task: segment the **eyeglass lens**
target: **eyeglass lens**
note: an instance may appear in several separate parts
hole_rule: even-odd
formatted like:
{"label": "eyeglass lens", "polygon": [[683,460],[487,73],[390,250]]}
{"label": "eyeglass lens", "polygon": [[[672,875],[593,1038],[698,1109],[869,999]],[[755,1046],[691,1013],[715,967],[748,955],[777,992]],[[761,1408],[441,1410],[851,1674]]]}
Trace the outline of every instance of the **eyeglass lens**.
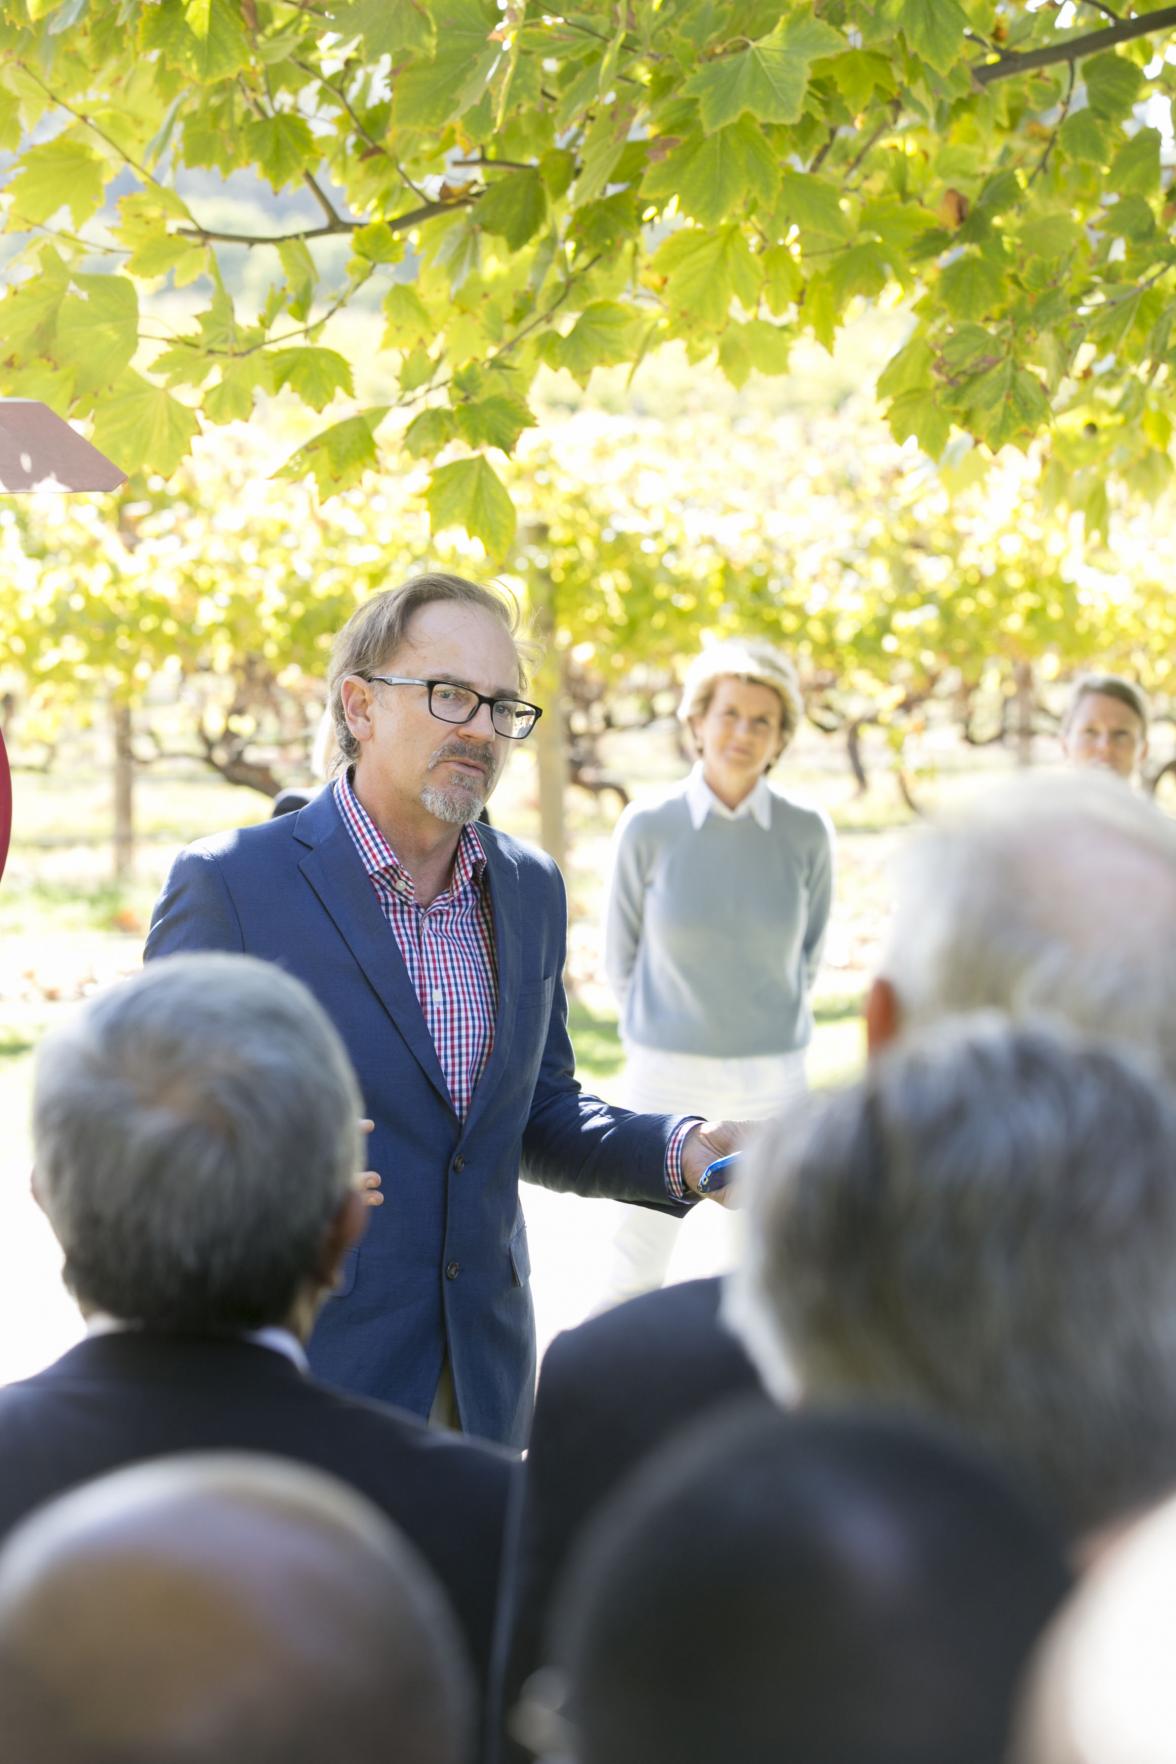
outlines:
{"label": "eyeglass lens", "polygon": [[[430,707],[434,715],[445,721],[463,723],[473,718],[480,703],[479,696],[470,689],[447,685],[432,687]],[[497,733],[510,738],[521,738],[530,733],[536,719],[535,709],[523,701],[507,700],[495,700],[491,708],[491,721]]]}

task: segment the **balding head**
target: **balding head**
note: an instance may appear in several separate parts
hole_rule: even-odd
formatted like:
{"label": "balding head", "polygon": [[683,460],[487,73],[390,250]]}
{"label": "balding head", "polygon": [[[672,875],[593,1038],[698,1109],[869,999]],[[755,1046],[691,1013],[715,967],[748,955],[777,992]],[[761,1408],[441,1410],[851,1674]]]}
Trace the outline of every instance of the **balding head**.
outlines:
{"label": "balding head", "polygon": [[926,827],[911,842],[899,875],[899,898],[881,983],[871,1003],[875,1045],[894,1031],[929,1026],[952,1014],[991,1007],[1017,1018],[1050,1015],[1084,1031],[1145,1047],[1176,1078],[1176,827],[1148,803],[1099,775],[1029,777],[1005,784],[959,819]]}
{"label": "balding head", "polygon": [[385,1764],[457,1764],[468,1748],[471,1688],[462,1642],[438,1585],[413,1549],[377,1510],[334,1479],[282,1460],[227,1454],[166,1459],[116,1472],[50,1503],[17,1529],[0,1555],[0,1730],[12,1748],[4,1756],[46,1764]]}

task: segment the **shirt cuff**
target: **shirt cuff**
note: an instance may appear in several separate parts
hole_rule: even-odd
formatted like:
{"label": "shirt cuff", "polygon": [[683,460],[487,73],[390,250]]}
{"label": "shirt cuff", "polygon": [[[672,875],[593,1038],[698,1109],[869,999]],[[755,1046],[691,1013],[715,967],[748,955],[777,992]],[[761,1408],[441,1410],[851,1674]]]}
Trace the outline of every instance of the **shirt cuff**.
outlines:
{"label": "shirt cuff", "polygon": [[684,1117],[673,1129],[667,1146],[665,1162],[665,1180],[667,1192],[674,1201],[692,1204],[700,1198],[685,1187],[682,1163],[682,1148],[685,1140],[694,1127],[701,1124],[705,1117]]}

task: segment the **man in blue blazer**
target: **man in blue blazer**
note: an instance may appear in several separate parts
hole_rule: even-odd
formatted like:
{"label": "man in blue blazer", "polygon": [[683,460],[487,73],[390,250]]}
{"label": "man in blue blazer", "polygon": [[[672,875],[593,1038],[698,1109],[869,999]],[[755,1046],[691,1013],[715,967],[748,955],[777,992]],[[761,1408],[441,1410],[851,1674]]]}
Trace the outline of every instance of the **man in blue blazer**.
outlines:
{"label": "man in blue blazer", "polygon": [[518,1199],[518,1173],[549,1186],[682,1212],[706,1164],[738,1142],[733,1126],[626,1113],[582,1093],[576,1081],[561,977],[566,947],[566,900],[560,871],[547,857],[475,821],[501,770],[511,740],[529,734],[540,712],[520,698],[522,671],[510,610],[498,596],[458,577],[426,576],[372,597],[349,622],[336,643],[328,687],[345,771],[301,812],[192,845],[177,858],[153,916],[145,958],[196,948],[242,951],[279,963],[305,982],[333,1019],[351,1055],[374,1130],[369,1153],[386,1195],[311,1340],[311,1365],[329,1381],[505,1443],[525,1443],[533,1398],[534,1336],[526,1236]]}

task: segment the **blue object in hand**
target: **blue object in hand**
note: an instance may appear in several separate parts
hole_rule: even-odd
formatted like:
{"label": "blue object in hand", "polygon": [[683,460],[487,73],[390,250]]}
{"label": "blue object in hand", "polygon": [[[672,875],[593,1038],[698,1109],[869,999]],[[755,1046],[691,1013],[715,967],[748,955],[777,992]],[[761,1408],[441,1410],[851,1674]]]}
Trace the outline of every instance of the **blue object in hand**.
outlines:
{"label": "blue object in hand", "polygon": [[743,1155],[741,1151],[736,1151],[712,1162],[706,1166],[699,1179],[698,1192],[703,1195],[714,1194],[727,1187],[730,1177],[730,1167],[738,1161]]}

